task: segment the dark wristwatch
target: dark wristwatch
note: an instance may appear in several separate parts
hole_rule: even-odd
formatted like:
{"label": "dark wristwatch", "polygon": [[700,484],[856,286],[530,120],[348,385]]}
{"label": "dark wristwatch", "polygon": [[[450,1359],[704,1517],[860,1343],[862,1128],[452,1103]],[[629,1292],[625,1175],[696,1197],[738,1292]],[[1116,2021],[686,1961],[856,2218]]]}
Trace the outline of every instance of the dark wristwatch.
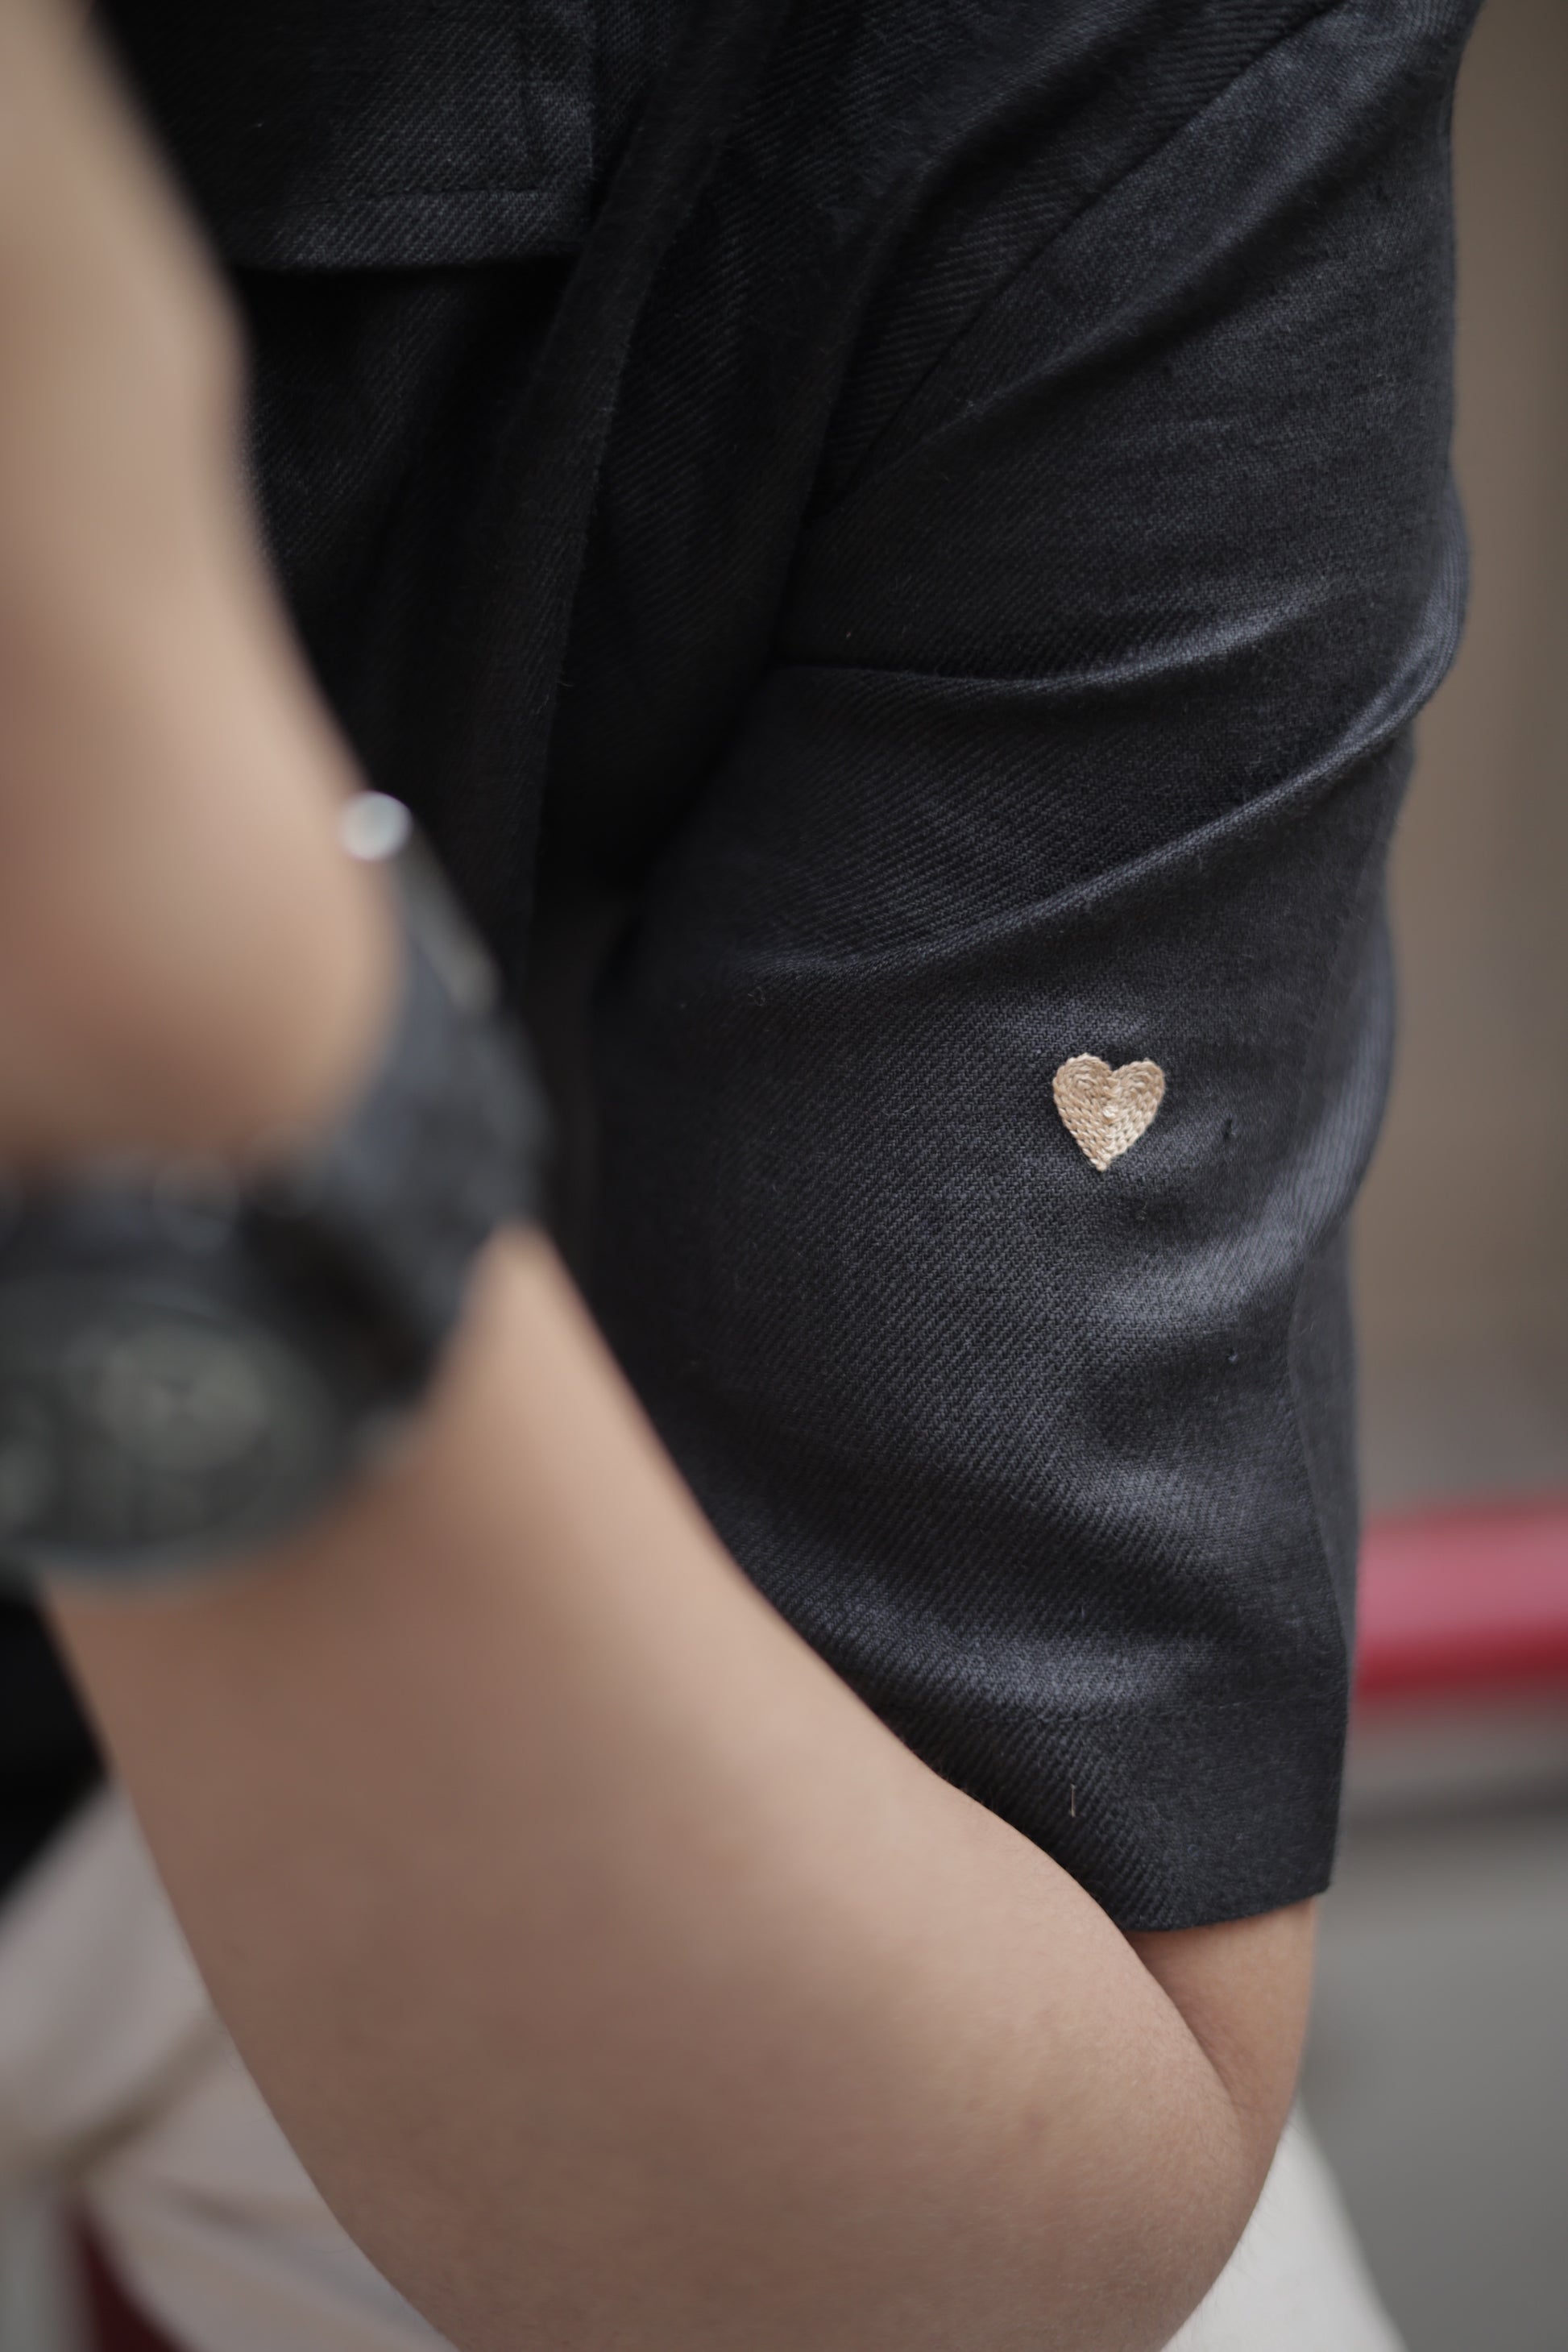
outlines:
{"label": "dark wristwatch", "polygon": [[545,1120],[522,1045],[494,1012],[494,977],[395,801],[366,793],[344,815],[344,843],[355,856],[395,858],[405,948],[400,1003],[388,1045],[364,1093],[334,1129],[252,1182],[227,1184],[210,1171],[175,1168],[91,1174],[38,1190],[0,1192],[0,1577],[26,1586],[44,1579],[119,1586],[198,1571],[300,1526],[380,1450],[420,1399],[459,1316],[475,1256],[500,1225],[537,1214]]}

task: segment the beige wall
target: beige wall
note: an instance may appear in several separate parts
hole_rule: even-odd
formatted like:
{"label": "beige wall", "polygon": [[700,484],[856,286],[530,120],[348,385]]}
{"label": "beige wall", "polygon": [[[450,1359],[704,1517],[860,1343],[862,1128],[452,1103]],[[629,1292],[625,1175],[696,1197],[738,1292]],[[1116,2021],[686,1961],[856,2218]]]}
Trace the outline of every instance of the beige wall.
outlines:
{"label": "beige wall", "polygon": [[[1563,1407],[1563,1473],[1568,1475],[1568,1401],[1549,1360],[1568,1360],[1568,0],[1489,0],[1462,79],[1456,129],[1460,231],[1458,460],[1474,546],[1471,620],[1458,667],[1426,719],[1415,787],[1395,855],[1394,907],[1405,998],[1400,1060],[1389,1124],[1363,1204],[1358,1239],[1363,1354],[1373,1433],[1436,1376],[1455,1389],[1542,1378]],[[1488,1483],[1484,1445],[1473,1465],[1429,1485]],[[1382,1481],[1395,1487],[1423,1483],[1409,1468]],[[1492,1478],[1530,1480],[1500,1457]]]}

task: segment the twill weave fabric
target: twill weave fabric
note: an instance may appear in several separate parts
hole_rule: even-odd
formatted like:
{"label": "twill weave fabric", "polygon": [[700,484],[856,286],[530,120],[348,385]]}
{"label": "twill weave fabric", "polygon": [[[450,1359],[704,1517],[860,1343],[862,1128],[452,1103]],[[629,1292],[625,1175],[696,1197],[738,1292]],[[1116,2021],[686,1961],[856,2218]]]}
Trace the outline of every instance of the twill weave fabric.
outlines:
{"label": "twill weave fabric", "polygon": [[[242,140],[222,125],[245,97],[168,0],[109,10],[130,69],[232,268],[254,338],[258,479],[280,574],[319,675],[375,782],[415,803],[530,1003],[563,1116],[562,1227],[608,1335],[695,1492],[749,1576],[915,1751],[1060,1860],[1127,1928],[1176,1927],[1263,1911],[1319,1891],[1331,1868],[1350,1657],[1356,1521],[1343,1225],[1382,1112],[1392,1021],[1382,876],[1417,712],[1451,658],[1463,605],[1463,543],[1447,474],[1452,299],[1447,115],[1472,0],[732,0],[729,9],[605,10],[531,0],[339,10],[324,48],[293,8],[230,11],[272,80]],[[1052,1076],[1074,1055],[1158,1064],[1166,1090],[1148,1131],[1101,1171],[1058,1118]]]}

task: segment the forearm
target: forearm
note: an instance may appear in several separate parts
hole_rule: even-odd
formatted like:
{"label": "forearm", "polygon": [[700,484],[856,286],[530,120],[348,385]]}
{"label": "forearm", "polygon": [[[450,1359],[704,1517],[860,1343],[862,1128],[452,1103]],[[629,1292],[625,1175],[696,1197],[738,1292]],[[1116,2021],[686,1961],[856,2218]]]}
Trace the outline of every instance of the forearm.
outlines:
{"label": "forearm", "polygon": [[[234,1580],[138,1606],[60,1601],[58,1618],[220,2003],[287,2126],[356,2235],[461,2344],[824,2348],[1156,2346],[1196,2299],[1245,2220],[1287,2100],[1305,1995],[1307,1923],[1299,1914],[1133,1947],[1048,1859],[917,1762],[756,1596],[704,1526],[541,1244],[494,1248],[442,1378],[403,1457],[355,1488],[311,1531]],[[277,1129],[325,1117],[371,1055],[392,985],[385,908],[336,847],[331,809],[351,772],[271,610],[230,474],[222,341],[197,272],[112,332],[92,289],[160,269],[161,199],[105,124],[77,118],[63,52],[45,41],[8,54],[13,178],[1,219],[55,223],[44,253],[0,241],[0,1160],[41,1171],[114,1144],[241,1158]],[[133,449],[71,404],[95,369],[142,417]],[[22,0],[0,0],[0,43],[45,20]],[[54,157],[69,152],[60,206],[47,203]],[[55,129],[26,156],[29,109]]]}
{"label": "forearm", "polygon": [[1278,2116],[1246,2113],[1247,2068],[1228,2084],[1123,1938],[1064,1873],[917,1763],[755,1597],[704,1529],[538,1244],[497,1250],[468,1330],[410,1454],[259,1573],[149,1608],[63,1605],[58,1612],[218,2001],[264,2088],[336,2208],[379,2263],[459,2342],[820,2347],[1151,2346],[1163,2341],[1222,2263],[1260,2180]]}
{"label": "forearm", "polygon": [[0,0],[0,1154],[8,1167],[132,1148],[238,1155],[334,1106],[375,1029],[390,983],[391,932],[368,878],[335,852],[334,802],[356,779],[289,641],[256,541],[237,458],[241,376],[237,336],[193,236],[62,11],[40,0]]}

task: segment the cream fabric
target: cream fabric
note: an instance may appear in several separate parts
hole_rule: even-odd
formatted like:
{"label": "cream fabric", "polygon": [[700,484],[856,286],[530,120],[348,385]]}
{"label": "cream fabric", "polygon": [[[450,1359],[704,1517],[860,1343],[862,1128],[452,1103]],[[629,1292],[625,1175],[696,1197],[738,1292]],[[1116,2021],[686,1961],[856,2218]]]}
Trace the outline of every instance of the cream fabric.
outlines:
{"label": "cream fabric", "polygon": [[1237,2252],[1205,2303],[1168,2347],[1168,2352],[1404,2352],[1403,2345],[1373,2291],[1331,2178],[1299,2113],[1289,2125],[1260,2201]]}
{"label": "cream fabric", "polygon": [[442,2342],[377,2273],[329,2215],[218,2026],[123,1798],[111,1791],[94,1801],[32,1871],[0,1917],[0,2195],[43,2180],[58,2183],[83,2204],[134,2300],[186,2352],[437,2352]]}
{"label": "cream fabric", "polygon": [[[85,2205],[136,2300],[185,2352],[438,2352],[442,2343],[371,2266],[329,2216],[216,2022],[124,1800],[111,1790],[94,1801],[49,1851],[0,1916],[0,2197],[38,2182],[58,2181]],[[1258,2212],[1222,2279],[1169,2352],[1402,2352],[1375,2302],[1329,2178],[1300,2124],[1288,2132]]]}

